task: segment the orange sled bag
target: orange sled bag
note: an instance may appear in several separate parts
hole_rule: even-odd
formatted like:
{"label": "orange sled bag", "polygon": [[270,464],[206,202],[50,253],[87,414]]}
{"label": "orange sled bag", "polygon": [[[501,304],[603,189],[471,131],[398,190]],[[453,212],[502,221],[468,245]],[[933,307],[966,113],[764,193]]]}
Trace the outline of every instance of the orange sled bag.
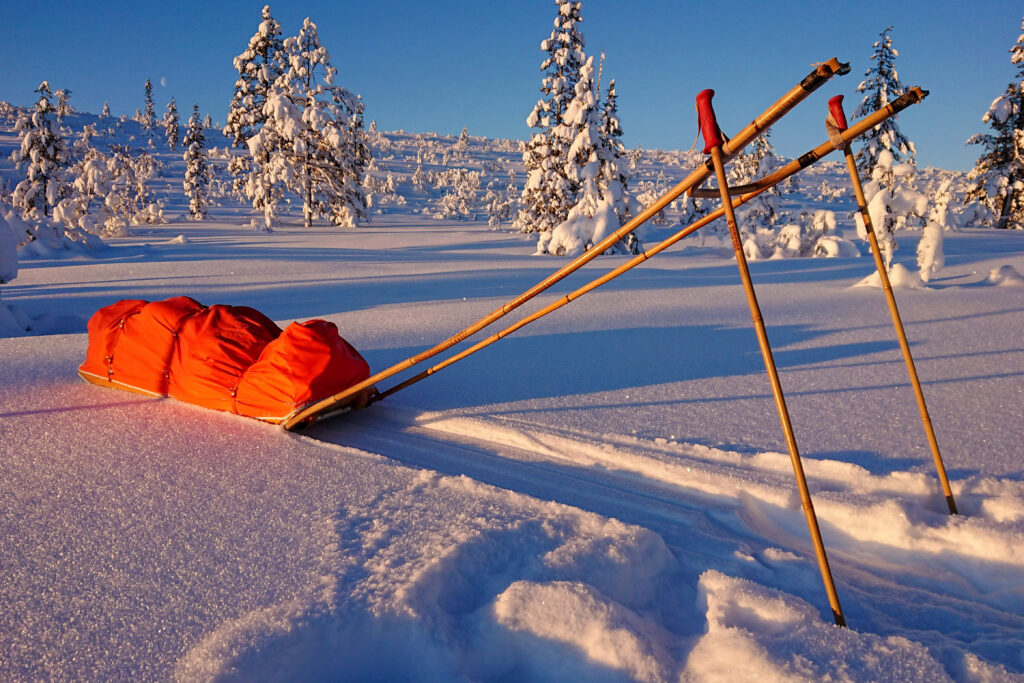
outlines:
{"label": "orange sled bag", "polygon": [[369,377],[369,366],[359,353],[339,335],[336,325],[322,319],[290,324],[284,331],[260,312],[248,307],[217,305],[206,307],[185,296],[159,301],[124,300],[98,310],[88,322],[89,343],[85,362],[79,367],[79,374],[91,383],[157,396],[164,396],[206,407],[278,423],[310,404],[337,393]]}

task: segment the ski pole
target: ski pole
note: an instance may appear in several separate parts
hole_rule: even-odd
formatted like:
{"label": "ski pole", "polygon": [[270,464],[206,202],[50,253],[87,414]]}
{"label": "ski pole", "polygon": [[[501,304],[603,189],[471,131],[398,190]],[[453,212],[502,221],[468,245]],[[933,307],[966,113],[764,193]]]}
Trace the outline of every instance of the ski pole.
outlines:
{"label": "ski pole", "polygon": [[[726,209],[722,207],[693,223],[614,269],[578,289],[493,335],[402,382],[374,395],[367,403],[374,403],[384,399],[469,356],[571,302],[651,258],[701,228],[724,215]],[[735,209],[836,150],[835,142],[831,139],[754,183],[728,188]],[[914,88],[903,100],[870,115],[856,126],[838,133],[838,140],[848,142],[879,123],[893,116],[907,106],[919,102],[924,95],[920,88]],[[696,189],[689,192],[695,196],[719,196],[719,189]]]}
{"label": "ski pole", "polygon": [[697,95],[698,118],[705,143],[704,153],[710,153],[743,286],[745,290],[760,348],[766,368],[796,478],[802,504],[823,580],[836,625],[841,626],[846,625],[835,587],[804,473],[794,434],[761,312],[756,297],[742,246],[723,164],[723,136],[718,126],[711,102],[714,92],[708,88]]}
{"label": "ski pole", "polygon": [[[317,414],[351,400],[380,381],[389,378],[446,350],[486,327],[563,279],[610,248],[664,208],[680,195],[701,183],[712,171],[710,164],[703,164],[638,215],[592,248],[539,283],[481,319],[433,347],[406,359],[340,392],[301,409],[282,423],[285,429],[291,429]],[[818,66],[800,82],[745,127],[731,140],[724,143],[723,154],[727,157],[736,153],[763,131],[768,128],[836,74],[849,73],[849,65],[833,58]]]}
{"label": "ski pole", "polygon": [[[950,514],[955,516],[958,511],[944,465],[904,328],[868,209],[854,156],[848,143],[843,143],[840,138],[836,143],[843,151],[858,206],[865,228],[877,270],[919,409],[922,421]],[[832,135],[833,130],[841,133],[849,128],[842,105],[843,95],[838,95],[828,100],[829,115],[825,125]]]}

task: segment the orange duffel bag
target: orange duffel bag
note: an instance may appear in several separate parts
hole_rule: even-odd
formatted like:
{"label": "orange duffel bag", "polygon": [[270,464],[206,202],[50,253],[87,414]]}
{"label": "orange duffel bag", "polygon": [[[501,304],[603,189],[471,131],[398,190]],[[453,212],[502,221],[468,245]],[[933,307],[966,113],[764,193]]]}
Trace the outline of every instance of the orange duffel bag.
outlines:
{"label": "orange duffel bag", "polygon": [[98,310],[88,322],[89,343],[85,361],[78,372],[88,382],[156,396],[164,396],[206,407],[278,423],[307,406],[369,378],[369,366],[362,356],[338,334],[337,326],[323,319],[291,324],[284,331],[259,311],[246,307],[219,305],[207,307],[188,297],[177,297],[161,301],[124,300]]}

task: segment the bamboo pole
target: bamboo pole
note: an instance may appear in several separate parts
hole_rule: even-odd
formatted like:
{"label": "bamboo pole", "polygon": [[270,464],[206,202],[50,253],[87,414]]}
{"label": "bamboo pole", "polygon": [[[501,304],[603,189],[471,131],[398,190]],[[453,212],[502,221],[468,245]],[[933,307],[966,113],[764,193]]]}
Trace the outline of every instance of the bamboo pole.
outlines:
{"label": "bamboo pole", "polygon": [[705,140],[705,153],[710,152],[741,279],[746,295],[761,352],[769,378],[777,410],[794,471],[804,512],[827,595],[837,626],[846,626],[814,510],[786,403],[765,327],[743,250],[725,174],[722,150],[722,137],[717,125],[711,104],[712,90],[706,90],[697,95],[697,101],[701,127]]}
{"label": "bamboo pole", "polygon": [[[949,511],[952,516],[958,514],[957,508],[945,468],[908,341],[871,219],[853,153],[848,144],[844,144],[842,147],[858,207],[863,220],[876,267],[911,383],[914,392],[929,445]],[[840,132],[847,130],[847,123],[842,107],[842,94],[829,100],[831,123]]]}
{"label": "bamboo pole", "polygon": [[[469,356],[606,283],[661,252],[702,227],[723,216],[726,210],[721,207],[604,275],[493,335],[402,382],[384,391],[368,397],[359,407],[382,400]],[[852,127],[838,133],[838,137],[825,142],[756,182],[727,188],[731,197],[741,188],[749,188],[731,201],[734,208],[746,203],[755,197],[814,163],[875,126],[913,104],[919,103],[928,93],[914,86],[907,94],[888,106],[869,115]],[[324,419],[350,410],[347,404],[341,408],[316,414],[318,419]],[[700,190],[703,194],[712,190]],[[836,139],[842,143],[837,146]]]}
{"label": "bamboo pole", "polygon": [[[400,383],[371,397],[367,403],[375,403],[469,356],[571,302],[651,258],[696,231],[724,215],[726,210],[722,207],[684,228],[656,245],[571,293],[468,348]],[[830,139],[774,172],[755,182],[746,185],[728,187],[733,207],[737,208],[837,149],[836,142]],[[844,145],[872,127],[893,116],[904,108],[920,101],[926,93],[915,87],[906,98],[871,114],[855,126],[840,132],[838,138]],[[738,188],[749,188],[737,197]],[[329,413],[325,417],[338,413]]]}
{"label": "bamboo pole", "polygon": [[[592,248],[539,283],[481,319],[433,347],[406,359],[340,392],[301,409],[282,423],[285,429],[292,429],[317,414],[327,411],[368,391],[378,382],[391,377],[448,349],[486,327],[563,279],[610,248],[664,208],[680,195],[704,181],[713,171],[709,162],[699,167],[642,212]],[[758,135],[773,124],[836,74],[849,73],[849,65],[834,58],[819,65],[806,77],[728,141],[723,144],[722,153],[726,158],[738,152]]]}

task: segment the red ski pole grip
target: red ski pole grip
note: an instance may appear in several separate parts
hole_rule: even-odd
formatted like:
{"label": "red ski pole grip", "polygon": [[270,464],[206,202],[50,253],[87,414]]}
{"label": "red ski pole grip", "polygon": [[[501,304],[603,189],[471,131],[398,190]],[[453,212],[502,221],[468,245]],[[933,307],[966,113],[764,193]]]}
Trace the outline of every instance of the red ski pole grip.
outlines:
{"label": "red ski pole grip", "polygon": [[700,129],[705,141],[703,153],[708,154],[714,147],[720,147],[723,143],[723,137],[719,127],[712,107],[711,100],[714,95],[714,89],[705,89],[696,96],[696,105]]}
{"label": "red ski pole grip", "polygon": [[843,95],[837,95],[828,100],[828,107],[834,122],[840,131],[844,131],[849,127],[844,113],[842,104],[844,97]]}

